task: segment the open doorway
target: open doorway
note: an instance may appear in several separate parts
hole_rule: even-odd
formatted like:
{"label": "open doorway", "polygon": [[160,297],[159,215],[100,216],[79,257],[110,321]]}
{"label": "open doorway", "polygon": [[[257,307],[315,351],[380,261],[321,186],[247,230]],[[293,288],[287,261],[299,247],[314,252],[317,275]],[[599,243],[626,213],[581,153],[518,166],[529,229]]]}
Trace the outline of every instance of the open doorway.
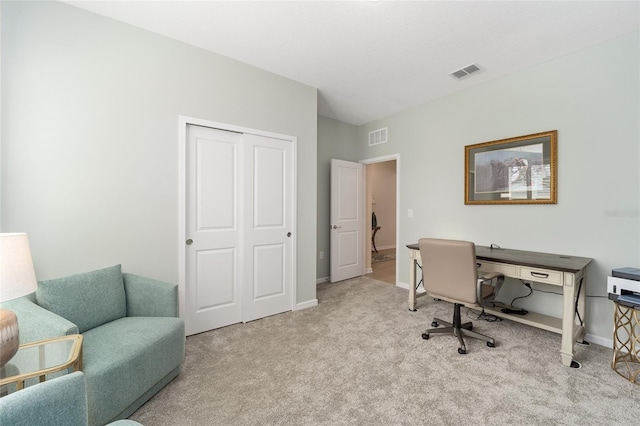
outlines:
{"label": "open doorway", "polygon": [[366,234],[368,238],[365,242],[366,252],[366,269],[367,275],[378,280],[392,284],[397,284],[397,210],[398,201],[397,196],[397,156],[392,156],[364,161],[366,165],[365,180],[366,193],[365,210],[367,215],[365,223],[369,223]]}

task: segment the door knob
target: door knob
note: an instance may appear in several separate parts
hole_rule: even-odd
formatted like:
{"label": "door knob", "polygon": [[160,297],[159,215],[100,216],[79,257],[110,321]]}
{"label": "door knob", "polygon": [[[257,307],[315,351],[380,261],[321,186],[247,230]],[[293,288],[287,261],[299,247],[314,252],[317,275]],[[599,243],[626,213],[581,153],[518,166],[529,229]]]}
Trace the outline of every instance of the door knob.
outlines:
{"label": "door knob", "polygon": [[193,242],[193,240],[191,239],[187,239],[186,242],[187,245],[191,245]]}
{"label": "door knob", "polygon": [[342,227],[341,226],[333,225],[333,229],[337,229]]}
{"label": "door knob", "polygon": [[293,233],[289,232],[287,233],[287,237],[290,237],[292,234]]}

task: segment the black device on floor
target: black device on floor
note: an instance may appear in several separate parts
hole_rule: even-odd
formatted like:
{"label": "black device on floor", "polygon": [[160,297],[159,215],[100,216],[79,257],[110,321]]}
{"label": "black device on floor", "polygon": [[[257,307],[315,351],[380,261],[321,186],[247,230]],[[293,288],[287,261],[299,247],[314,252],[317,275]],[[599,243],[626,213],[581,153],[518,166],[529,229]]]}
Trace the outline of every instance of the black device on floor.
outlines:
{"label": "black device on floor", "polygon": [[519,309],[503,308],[501,311],[504,313],[510,314],[525,315],[529,312],[523,309]]}

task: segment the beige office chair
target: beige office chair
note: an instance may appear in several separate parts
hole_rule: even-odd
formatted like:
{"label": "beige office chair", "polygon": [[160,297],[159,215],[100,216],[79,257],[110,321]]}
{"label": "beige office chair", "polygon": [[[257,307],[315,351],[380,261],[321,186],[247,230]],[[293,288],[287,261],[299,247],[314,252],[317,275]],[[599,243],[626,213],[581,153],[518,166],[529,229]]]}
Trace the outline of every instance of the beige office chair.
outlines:
{"label": "beige office chair", "polygon": [[[434,317],[432,326],[444,325],[446,327],[429,329],[422,334],[423,339],[427,340],[433,333],[448,333],[457,336],[460,344],[458,352],[466,355],[466,347],[462,336],[473,337],[487,342],[487,346],[494,347],[495,343],[494,339],[472,331],[472,322],[462,324],[460,310],[461,306],[474,307],[481,307],[481,304],[492,303],[499,288],[504,278],[503,274],[492,273],[478,280],[477,268],[474,242],[424,238],[419,240],[419,245],[422,262],[423,284],[426,291],[434,298],[445,300],[454,304],[453,324]],[[485,284],[494,279],[498,280],[496,285]]]}

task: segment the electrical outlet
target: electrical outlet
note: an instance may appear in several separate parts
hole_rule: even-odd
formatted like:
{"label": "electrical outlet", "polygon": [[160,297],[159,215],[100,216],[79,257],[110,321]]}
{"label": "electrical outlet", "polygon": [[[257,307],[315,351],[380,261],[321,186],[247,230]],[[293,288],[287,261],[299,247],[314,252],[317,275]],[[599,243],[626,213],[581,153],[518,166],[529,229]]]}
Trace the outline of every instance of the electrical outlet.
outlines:
{"label": "electrical outlet", "polygon": [[413,209],[408,209],[408,218],[413,218]]}
{"label": "electrical outlet", "polygon": [[324,251],[320,251],[319,254],[319,259],[322,260],[323,260],[325,256]]}

